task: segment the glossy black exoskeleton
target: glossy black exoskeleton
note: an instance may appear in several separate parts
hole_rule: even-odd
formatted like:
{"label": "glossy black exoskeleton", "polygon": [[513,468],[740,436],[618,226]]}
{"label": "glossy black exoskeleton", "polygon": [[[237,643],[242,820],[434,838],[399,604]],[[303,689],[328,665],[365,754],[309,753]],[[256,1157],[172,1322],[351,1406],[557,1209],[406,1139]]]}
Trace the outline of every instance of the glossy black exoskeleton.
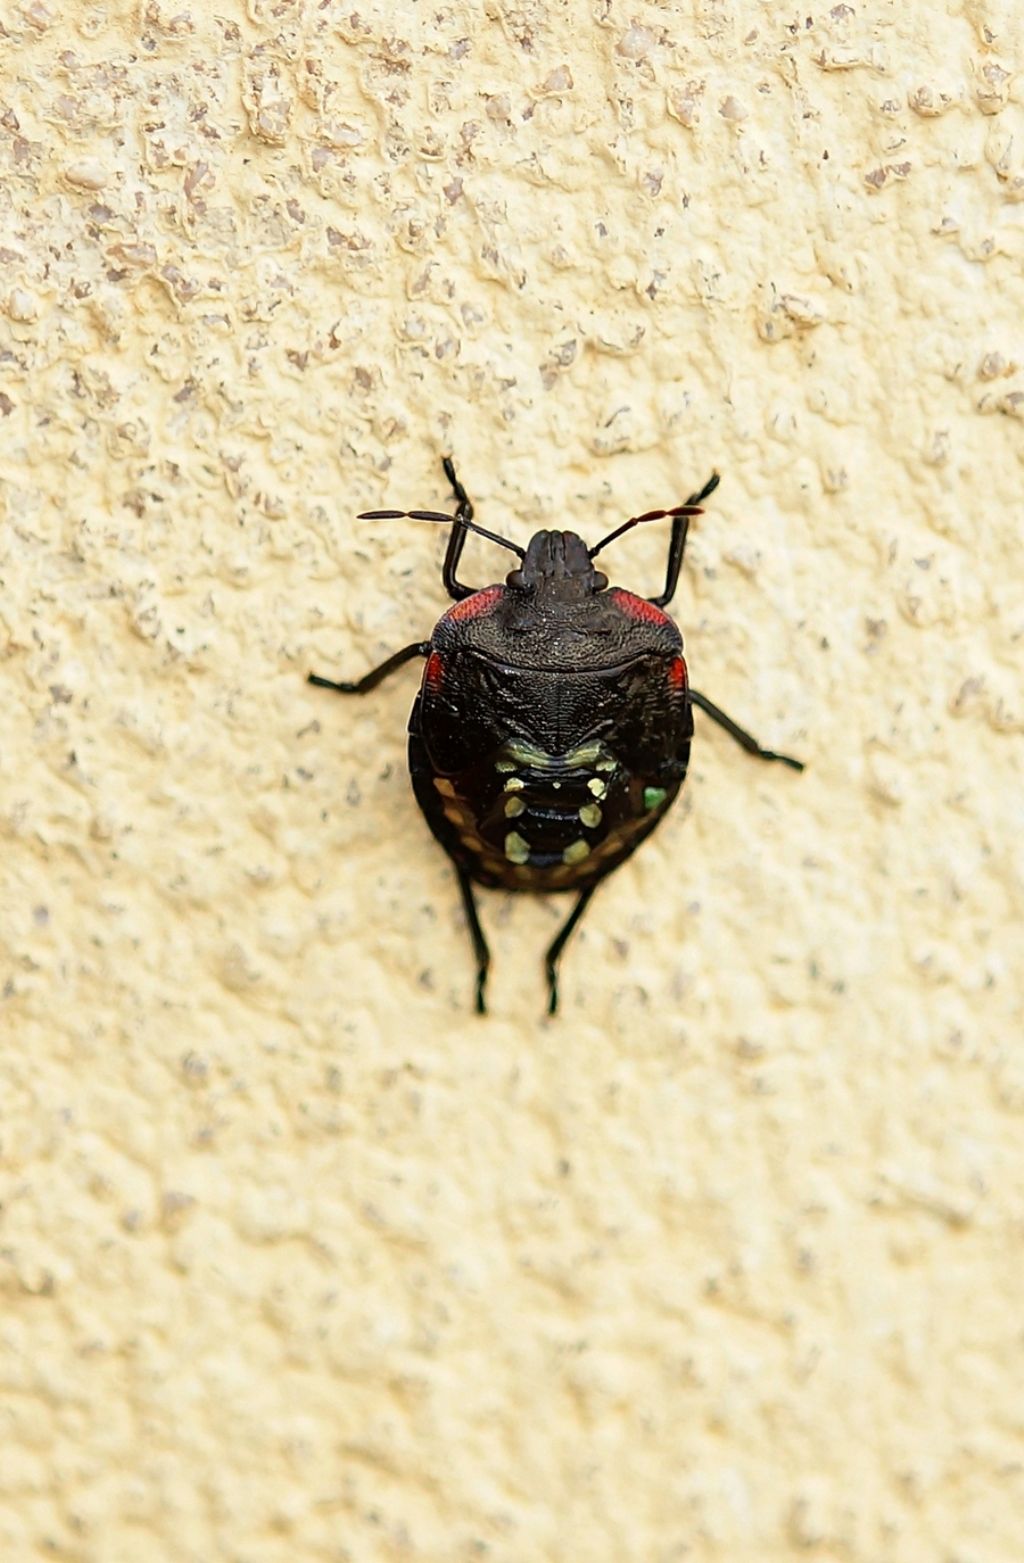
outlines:
{"label": "glossy black exoskeleton", "polygon": [[[429,640],[408,645],[357,682],[335,682],[310,673],[309,682],[347,694],[364,694],[415,656],[427,661],[409,724],[409,766],[418,803],[457,874],[477,962],[476,1009],[483,1014],[489,954],[475,903],[472,884],[515,891],[576,893],[577,902],[546,955],[550,1014],[558,1007],[558,959],[599,882],[635,850],[667,812],[687,772],[696,705],[752,755],[802,770],[802,762],[764,748],[688,682],[680,631],[664,611],[677,587],[689,522],[720,482],[717,473],[683,505],[630,518],[591,549],[572,531],[539,531],[526,549],[480,528],[450,458],[443,465],[457,500],[455,516],[429,511],[364,513],[363,519],[411,518],[452,524],[442,579],[455,604],[438,622]],[[673,518],[664,591],[647,600],[609,584],[592,560],[605,546],[637,524],[668,517]],[[457,580],[458,564],[470,530],[518,554],[520,563],[501,584],[474,590]]]}

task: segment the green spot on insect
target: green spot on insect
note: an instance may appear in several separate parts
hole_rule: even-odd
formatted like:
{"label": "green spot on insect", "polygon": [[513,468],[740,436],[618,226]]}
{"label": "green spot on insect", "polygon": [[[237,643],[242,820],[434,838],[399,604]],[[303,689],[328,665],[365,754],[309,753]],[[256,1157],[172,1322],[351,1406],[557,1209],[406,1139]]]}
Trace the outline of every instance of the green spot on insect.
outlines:
{"label": "green spot on insect", "polygon": [[659,806],[664,801],[667,796],[666,789],[655,787],[645,787],[643,795],[643,805],[645,810],[649,811]]}
{"label": "green spot on insect", "polygon": [[514,818],[525,812],[526,806],[525,802],[520,798],[516,796],[511,796],[506,801],[504,807],[504,813],[507,818]]}
{"label": "green spot on insect", "polygon": [[598,777],[593,777],[588,780],[587,786],[589,790],[595,798],[603,798],[607,791],[607,783],[602,779]]}
{"label": "green spot on insect", "polygon": [[578,817],[584,825],[590,828],[596,828],[602,821],[602,809],[594,803],[582,806],[578,811]]}

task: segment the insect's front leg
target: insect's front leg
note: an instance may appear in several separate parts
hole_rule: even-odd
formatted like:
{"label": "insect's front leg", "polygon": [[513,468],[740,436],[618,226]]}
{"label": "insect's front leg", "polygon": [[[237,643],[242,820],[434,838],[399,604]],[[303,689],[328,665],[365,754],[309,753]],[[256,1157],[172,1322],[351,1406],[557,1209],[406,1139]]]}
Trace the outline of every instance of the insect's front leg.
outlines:
{"label": "insect's front leg", "polygon": [[[664,608],[671,602],[676,590],[683,561],[689,523],[689,516],[676,516],[673,522],[667,563],[665,587],[661,595],[648,599],[656,606]],[[718,473],[714,473],[700,490],[691,495],[685,502],[684,508],[701,505],[718,486],[720,480]]]}
{"label": "insect's front leg", "polygon": [[797,759],[762,748],[753,737],[706,697],[691,687],[689,692],[691,703],[704,711],[710,718],[733,738],[747,753],[766,761],[779,761],[798,771],[804,770],[804,763]]}
{"label": "insect's front leg", "polygon": [[431,648],[430,642],[418,642],[407,646],[394,654],[357,681],[333,681],[309,672],[307,680],[310,684],[347,694],[364,694],[374,689],[395,670],[417,656],[424,657],[429,655]]}
{"label": "insect's front leg", "polygon": [[468,534],[467,528],[463,523],[473,520],[474,507],[456,474],[453,460],[447,456],[442,459],[445,474],[452,487],[457,503],[455,520],[450,534],[443,566],[443,584],[450,597],[457,601],[473,594],[474,589],[457,580],[457,570]]}

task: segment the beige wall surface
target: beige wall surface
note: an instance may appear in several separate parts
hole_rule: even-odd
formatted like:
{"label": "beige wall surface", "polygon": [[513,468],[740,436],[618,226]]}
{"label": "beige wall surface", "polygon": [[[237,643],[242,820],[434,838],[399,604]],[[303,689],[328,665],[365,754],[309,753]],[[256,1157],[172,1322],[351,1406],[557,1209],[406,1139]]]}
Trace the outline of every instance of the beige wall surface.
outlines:
{"label": "beige wall surface", "polygon": [[[0,1558],[106,1563],[776,1563],[1018,1563],[1024,1555],[1024,1058],[1021,1020],[1024,293],[1024,26],[1015,0],[786,6],[745,0],[488,4],[11,0],[0,24],[0,946]],[[415,807],[404,764],[413,667],[358,704],[306,686],[307,669],[348,678],[427,633],[443,609],[440,527],[354,519],[366,507],[448,506],[439,457],[453,451],[484,523],[523,542],[536,527],[572,525],[594,541],[632,512],[678,502],[717,467],[723,484],[696,525],[676,603],[694,681],[767,743],[806,758],[804,775],[751,761],[701,715],[685,796],[648,845],[602,888],[565,961],[562,1014],[546,1018],[540,958],[566,903],[483,895],[495,955],[489,1017],[472,1015],[472,961],[453,876]],[[648,594],[659,587],[668,529],[650,525],[608,551],[613,578]],[[474,539],[464,572],[480,583],[503,576],[508,556]]]}

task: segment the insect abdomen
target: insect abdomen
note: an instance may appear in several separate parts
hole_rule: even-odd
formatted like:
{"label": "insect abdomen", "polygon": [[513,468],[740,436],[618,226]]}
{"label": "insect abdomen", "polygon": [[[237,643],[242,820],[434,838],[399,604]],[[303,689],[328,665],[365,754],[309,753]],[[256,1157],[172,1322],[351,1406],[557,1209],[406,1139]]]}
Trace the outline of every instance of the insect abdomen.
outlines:
{"label": "insect abdomen", "polygon": [[474,880],[488,886],[537,892],[579,889],[597,881],[629,855],[654,827],[675,796],[685,774],[692,730],[684,662],[674,646],[608,668],[584,672],[516,668],[455,650],[431,656],[410,722],[410,768],[417,799],[439,843]]}
{"label": "insect abdomen", "polygon": [[482,761],[455,775],[439,775],[431,766],[421,736],[414,730],[410,740],[410,767],[417,798],[440,844],[482,885],[537,892],[578,889],[601,877],[625,858],[654,827],[676,795],[685,770],[688,742],[671,776],[657,778],[654,784],[631,773],[602,742],[593,741],[561,755],[551,755],[513,739]]}

